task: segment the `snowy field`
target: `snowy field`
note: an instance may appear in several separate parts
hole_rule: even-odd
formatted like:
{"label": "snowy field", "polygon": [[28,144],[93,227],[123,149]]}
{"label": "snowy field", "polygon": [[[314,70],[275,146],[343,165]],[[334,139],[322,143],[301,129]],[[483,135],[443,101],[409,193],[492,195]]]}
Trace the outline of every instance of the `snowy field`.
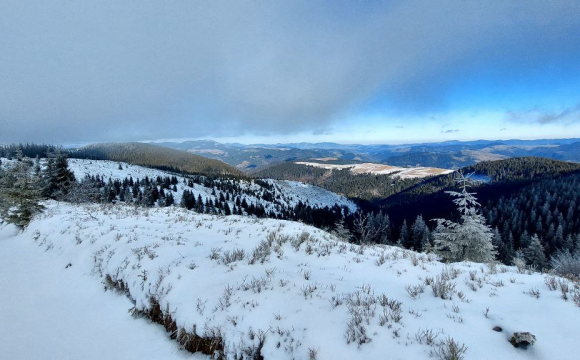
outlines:
{"label": "snowy field", "polygon": [[[267,359],[435,359],[441,341],[451,338],[458,344],[466,346],[465,359],[574,359],[580,351],[580,343],[573,340],[580,331],[580,309],[573,301],[574,292],[580,297],[580,290],[566,280],[510,267],[465,263],[448,266],[435,261],[435,257],[387,246],[359,246],[347,244],[320,230],[299,223],[235,216],[221,217],[192,213],[179,208],[142,209],[125,206],[75,206],[51,202],[44,213],[35,219],[23,233],[6,226],[0,229],[1,277],[0,348],[8,359],[65,358],[73,359],[188,358],[190,353],[177,350],[178,345],[161,326],[138,317],[134,319],[127,311],[131,307],[134,313],[147,312],[155,303],[175,321],[177,332],[190,332],[202,337],[221,337],[226,358],[259,352]],[[526,349],[516,349],[508,341],[514,331],[530,331],[538,341]],[[568,285],[567,300],[563,299],[559,284]],[[38,351],[30,344],[40,344]]]}
{"label": "snowy field", "polygon": [[[268,179],[267,181],[274,185],[274,195],[279,196],[282,203],[293,207],[300,201],[313,207],[323,208],[326,206],[331,207],[336,204],[348,207],[351,212],[355,212],[358,208],[354,203],[344,197],[319,187],[292,181],[281,181]],[[142,179],[146,177],[153,179],[160,177],[172,176],[173,174],[150,168],[111,161],[99,160],[69,159],[69,168],[74,172],[77,179],[81,179],[86,175],[101,175],[106,181],[110,178],[122,180],[130,177]],[[219,190],[215,196],[211,195],[213,189],[195,183],[193,189],[183,184],[183,176],[177,176],[179,182],[177,192],[173,194],[176,204],[179,204],[184,189],[191,190],[196,198],[199,194],[205,202],[208,197],[215,201],[219,196]],[[250,195],[245,195],[247,202],[256,204],[261,202],[267,210],[276,210],[274,205]],[[258,191],[260,187],[253,182],[241,181],[242,188]],[[233,209],[233,200],[229,204]],[[121,163],[121,169],[118,168]]]}
{"label": "snowy field", "polygon": [[385,175],[392,174],[403,179],[408,178],[421,178],[429,176],[448,174],[453,172],[453,170],[444,169],[429,167],[422,167],[406,168],[373,163],[352,164],[346,165],[329,164],[308,162],[296,162],[296,164],[304,165],[322,168],[329,170],[338,169],[345,169],[350,168],[354,174],[361,174],[365,173]]}

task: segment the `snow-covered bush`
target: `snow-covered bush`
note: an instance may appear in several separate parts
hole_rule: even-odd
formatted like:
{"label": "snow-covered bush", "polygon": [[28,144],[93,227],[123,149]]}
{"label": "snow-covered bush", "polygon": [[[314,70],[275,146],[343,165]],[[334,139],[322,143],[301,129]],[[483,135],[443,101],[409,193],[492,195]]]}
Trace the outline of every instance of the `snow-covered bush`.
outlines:
{"label": "snow-covered bush", "polygon": [[569,275],[580,276],[580,251],[577,250],[576,252],[572,253],[567,250],[558,252],[551,258],[551,265],[554,270],[558,273],[562,275]]}

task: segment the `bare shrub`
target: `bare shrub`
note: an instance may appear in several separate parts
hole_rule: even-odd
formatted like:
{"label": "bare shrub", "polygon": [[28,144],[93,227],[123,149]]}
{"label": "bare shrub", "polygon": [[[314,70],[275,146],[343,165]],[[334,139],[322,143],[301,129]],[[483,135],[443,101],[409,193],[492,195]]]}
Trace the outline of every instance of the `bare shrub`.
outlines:
{"label": "bare shrub", "polygon": [[350,312],[351,316],[351,320],[347,324],[347,329],[344,335],[347,343],[356,342],[360,348],[360,346],[371,341],[371,338],[367,336],[366,329],[363,323],[363,317],[359,309],[354,309]]}
{"label": "bare shrub", "polygon": [[295,239],[291,240],[291,244],[297,252],[298,250],[299,252],[300,247],[303,243],[308,242],[311,238],[310,234],[305,231],[304,231],[298,235]]}
{"label": "bare shrub", "polygon": [[434,297],[439,297],[444,300],[451,300],[455,291],[456,283],[449,281],[447,277],[442,274],[437,276],[431,286]]}
{"label": "bare shrub", "polygon": [[441,360],[460,360],[464,359],[467,348],[464,344],[460,344],[456,343],[454,339],[448,337],[446,340],[442,341],[431,351],[430,355],[436,357]]}
{"label": "bare shrub", "polygon": [[312,297],[312,295],[317,288],[315,284],[308,284],[310,285],[305,285],[301,287],[301,292],[304,296],[306,300],[308,297]]}
{"label": "bare shrub", "polygon": [[308,353],[308,359],[311,360],[315,360],[317,359],[317,355],[318,351],[317,349],[309,348]]}
{"label": "bare shrub", "polygon": [[558,283],[555,277],[553,276],[547,276],[544,278],[544,282],[550,291],[554,291],[558,289]]}
{"label": "bare shrub", "polygon": [[435,340],[437,339],[437,337],[442,333],[440,332],[435,333],[432,329],[427,330],[427,329],[423,330],[419,329],[415,335],[415,338],[419,344],[425,344],[430,346],[435,344]]}
{"label": "bare shrub", "polygon": [[269,260],[269,257],[271,253],[271,243],[266,240],[264,240],[259,243],[259,245],[254,248],[251,255],[248,260],[248,264],[253,265],[258,262],[262,264]]}
{"label": "bare shrub", "polygon": [[375,260],[375,264],[376,266],[380,266],[384,264],[386,261],[385,253],[383,251],[380,256]]}
{"label": "bare shrub", "polygon": [[420,293],[421,294],[424,292],[425,286],[424,284],[419,284],[417,285],[407,285],[406,284],[405,289],[411,297],[412,299],[416,299],[420,297]]}
{"label": "bare shrub", "polygon": [[231,251],[225,251],[222,256],[222,260],[225,265],[228,265],[234,262],[243,260],[244,259],[246,255],[244,250],[242,249],[236,248]]}
{"label": "bare shrub", "polygon": [[580,289],[576,288],[575,288],[572,295],[572,298],[576,306],[580,307]]}
{"label": "bare shrub", "polygon": [[561,296],[563,300],[567,301],[568,299],[569,286],[567,282],[562,280],[558,282],[561,292]]}
{"label": "bare shrub", "polygon": [[534,297],[538,299],[540,298],[540,293],[539,289],[535,288],[531,288],[531,289],[526,292],[525,290],[524,293],[524,294],[531,295],[529,296]]}
{"label": "bare shrub", "polygon": [[211,260],[215,260],[215,261],[219,260],[221,251],[221,248],[219,248],[213,247],[215,248],[211,248],[209,258]]}

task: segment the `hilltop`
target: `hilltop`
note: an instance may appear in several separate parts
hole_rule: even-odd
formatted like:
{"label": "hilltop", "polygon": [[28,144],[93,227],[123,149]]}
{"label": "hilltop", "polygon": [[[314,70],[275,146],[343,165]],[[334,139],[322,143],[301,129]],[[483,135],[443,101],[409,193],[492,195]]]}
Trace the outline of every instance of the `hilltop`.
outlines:
{"label": "hilltop", "polygon": [[[145,317],[161,325],[142,322],[134,326],[167,329],[166,339],[173,338],[185,349],[224,354],[225,359],[244,358],[286,359],[305,358],[323,359],[383,358],[385,354],[394,359],[428,359],[453,346],[464,350],[459,358],[472,359],[540,359],[569,358],[580,351],[580,345],[560,335],[579,333],[579,322],[562,320],[576,318],[580,295],[569,280],[502,265],[463,263],[447,265],[438,262],[433,255],[423,254],[388,246],[361,246],[345,243],[318,229],[294,222],[233,216],[215,216],[198,214],[177,208],[142,209],[133,207],[100,205],[78,206],[48,202],[45,213],[35,218],[24,232],[16,233],[12,227],[2,227],[0,234],[4,241],[24,247],[37,246],[33,253],[61,266],[61,279],[46,279],[57,282],[71,277],[65,274],[93,273],[84,279],[93,284],[104,283],[110,300],[100,297],[107,305],[122,295],[131,300],[130,313],[137,317]],[[516,349],[508,341],[514,331],[530,331],[538,341],[527,349]],[[73,325],[63,333],[44,333],[35,328],[27,330],[27,342],[56,340],[82,325]],[[8,335],[0,339],[4,351],[14,352],[16,331],[6,332],[6,322],[0,322],[0,329]],[[110,323],[94,323],[95,327],[107,331],[131,316],[125,312],[125,318],[104,318]],[[51,312],[58,299],[44,298],[42,307]],[[159,357],[172,358],[181,355],[166,350]],[[4,287],[3,295],[19,289],[14,287]],[[57,356],[53,346],[44,356]],[[99,358],[99,349],[90,355]],[[77,292],[86,291],[80,283]],[[16,268],[10,271],[21,272],[26,269]]]}
{"label": "hilltop", "polygon": [[176,172],[182,172],[191,174],[214,175],[229,175],[239,177],[243,175],[240,171],[220,161],[193,154],[187,152],[149,144],[141,143],[101,143],[88,145],[70,153],[70,157],[99,160],[107,160],[125,162],[137,165],[146,166]]}

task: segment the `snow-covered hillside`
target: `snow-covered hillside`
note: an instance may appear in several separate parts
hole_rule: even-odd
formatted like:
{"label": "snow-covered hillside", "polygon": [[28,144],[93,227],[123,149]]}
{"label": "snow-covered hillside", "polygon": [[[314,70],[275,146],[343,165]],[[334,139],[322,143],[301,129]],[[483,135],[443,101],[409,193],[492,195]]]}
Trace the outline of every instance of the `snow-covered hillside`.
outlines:
{"label": "snow-covered hillside", "polygon": [[[386,246],[362,247],[341,242],[325,232],[299,223],[237,216],[222,217],[198,214],[174,207],[146,209],[118,205],[114,206],[95,205],[82,207],[49,202],[45,212],[34,220],[24,232],[15,235],[13,228],[5,227],[0,230],[0,238],[15,238],[19,242],[38,245],[38,252],[62,266],[93,275],[87,281],[102,282],[110,289],[109,296],[116,297],[123,291],[136,303],[132,313],[157,313],[185,344],[196,336],[212,340],[216,348],[222,347],[227,358],[260,353],[266,359],[426,359],[447,348],[440,341],[466,346],[465,359],[570,359],[580,352],[580,343],[572,340],[580,331],[580,310],[572,297],[580,297],[580,290],[567,280],[500,265],[494,266],[470,263],[447,265],[437,262],[432,256]],[[515,331],[530,331],[538,341],[527,349],[515,348],[507,341]],[[4,342],[19,334],[5,332]],[[566,285],[566,301],[559,287]],[[13,287],[2,291],[19,291]]]}
{"label": "snow-covered hillside", "polygon": [[[267,182],[273,185],[273,196],[281,205],[295,207],[300,201],[313,207],[322,208],[336,205],[348,207],[351,212],[355,212],[358,208],[353,202],[342,196],[316,186],[290,181],[281,181],[268,179]],[[173,176],[174,174],[155,169],[110,161],[75,159],[69,159],[69,167],[78,179],[82,178],[86,175],[99,175],[105,179],[120,180],[131,177],[135,180],[140,179]],[[191,190],[195,197],[200,196],[205,201],[208,197],[214,201],[219,198],[221,191],[206,187],[201,184],[193,184],[193,189],[186,185],[182,176],[177,176],[179,182],[176,187],[178,191],[173,194],[176,203],[179,204],[184,189]],[[244,197],[248,203],[261,204],[268,210],[277,211],[278,207],[274,203],[257,198],[254,194],[246,193]],[[259,184],[241,180],[240,185],[243,190],[251,190],[255,193],[263,191]],[[229,204],[233,208],[233,199]]]}
{"label": "snow-covered hillside", "polygon": [[0,229],[0,325],[0,359],[21,360],[50,359],[69,360],[137,359],[142,360],[179,360],[202,358],[179,350],[178,344],[167,337],[163,328],[150,325],[148,320],[129,317],[126,309],[133,305],[127,297],[103,291],[103,286],[87,269],[76,266],[65,267],[69,258],[66,254],[54,252],[48,254],[29,239],[15,236],[17,230],[11,227]]}
{"label": "snow-covered hillside", "polygon": [[339,169],[337,170],[350,169],[355,174],[360,174],[367,173],[384,175],[393,174],[393,176],[405,179],[410,178],[422,178],[430,176],[448,174],[453,172],[453,170],[429,167],[420,167],[406,168],[387,165],[374,163],[351,164],[345,165],[330,164],[314,162],[296,162],[296,164],[304,165],[322,168],[329,170]]}

